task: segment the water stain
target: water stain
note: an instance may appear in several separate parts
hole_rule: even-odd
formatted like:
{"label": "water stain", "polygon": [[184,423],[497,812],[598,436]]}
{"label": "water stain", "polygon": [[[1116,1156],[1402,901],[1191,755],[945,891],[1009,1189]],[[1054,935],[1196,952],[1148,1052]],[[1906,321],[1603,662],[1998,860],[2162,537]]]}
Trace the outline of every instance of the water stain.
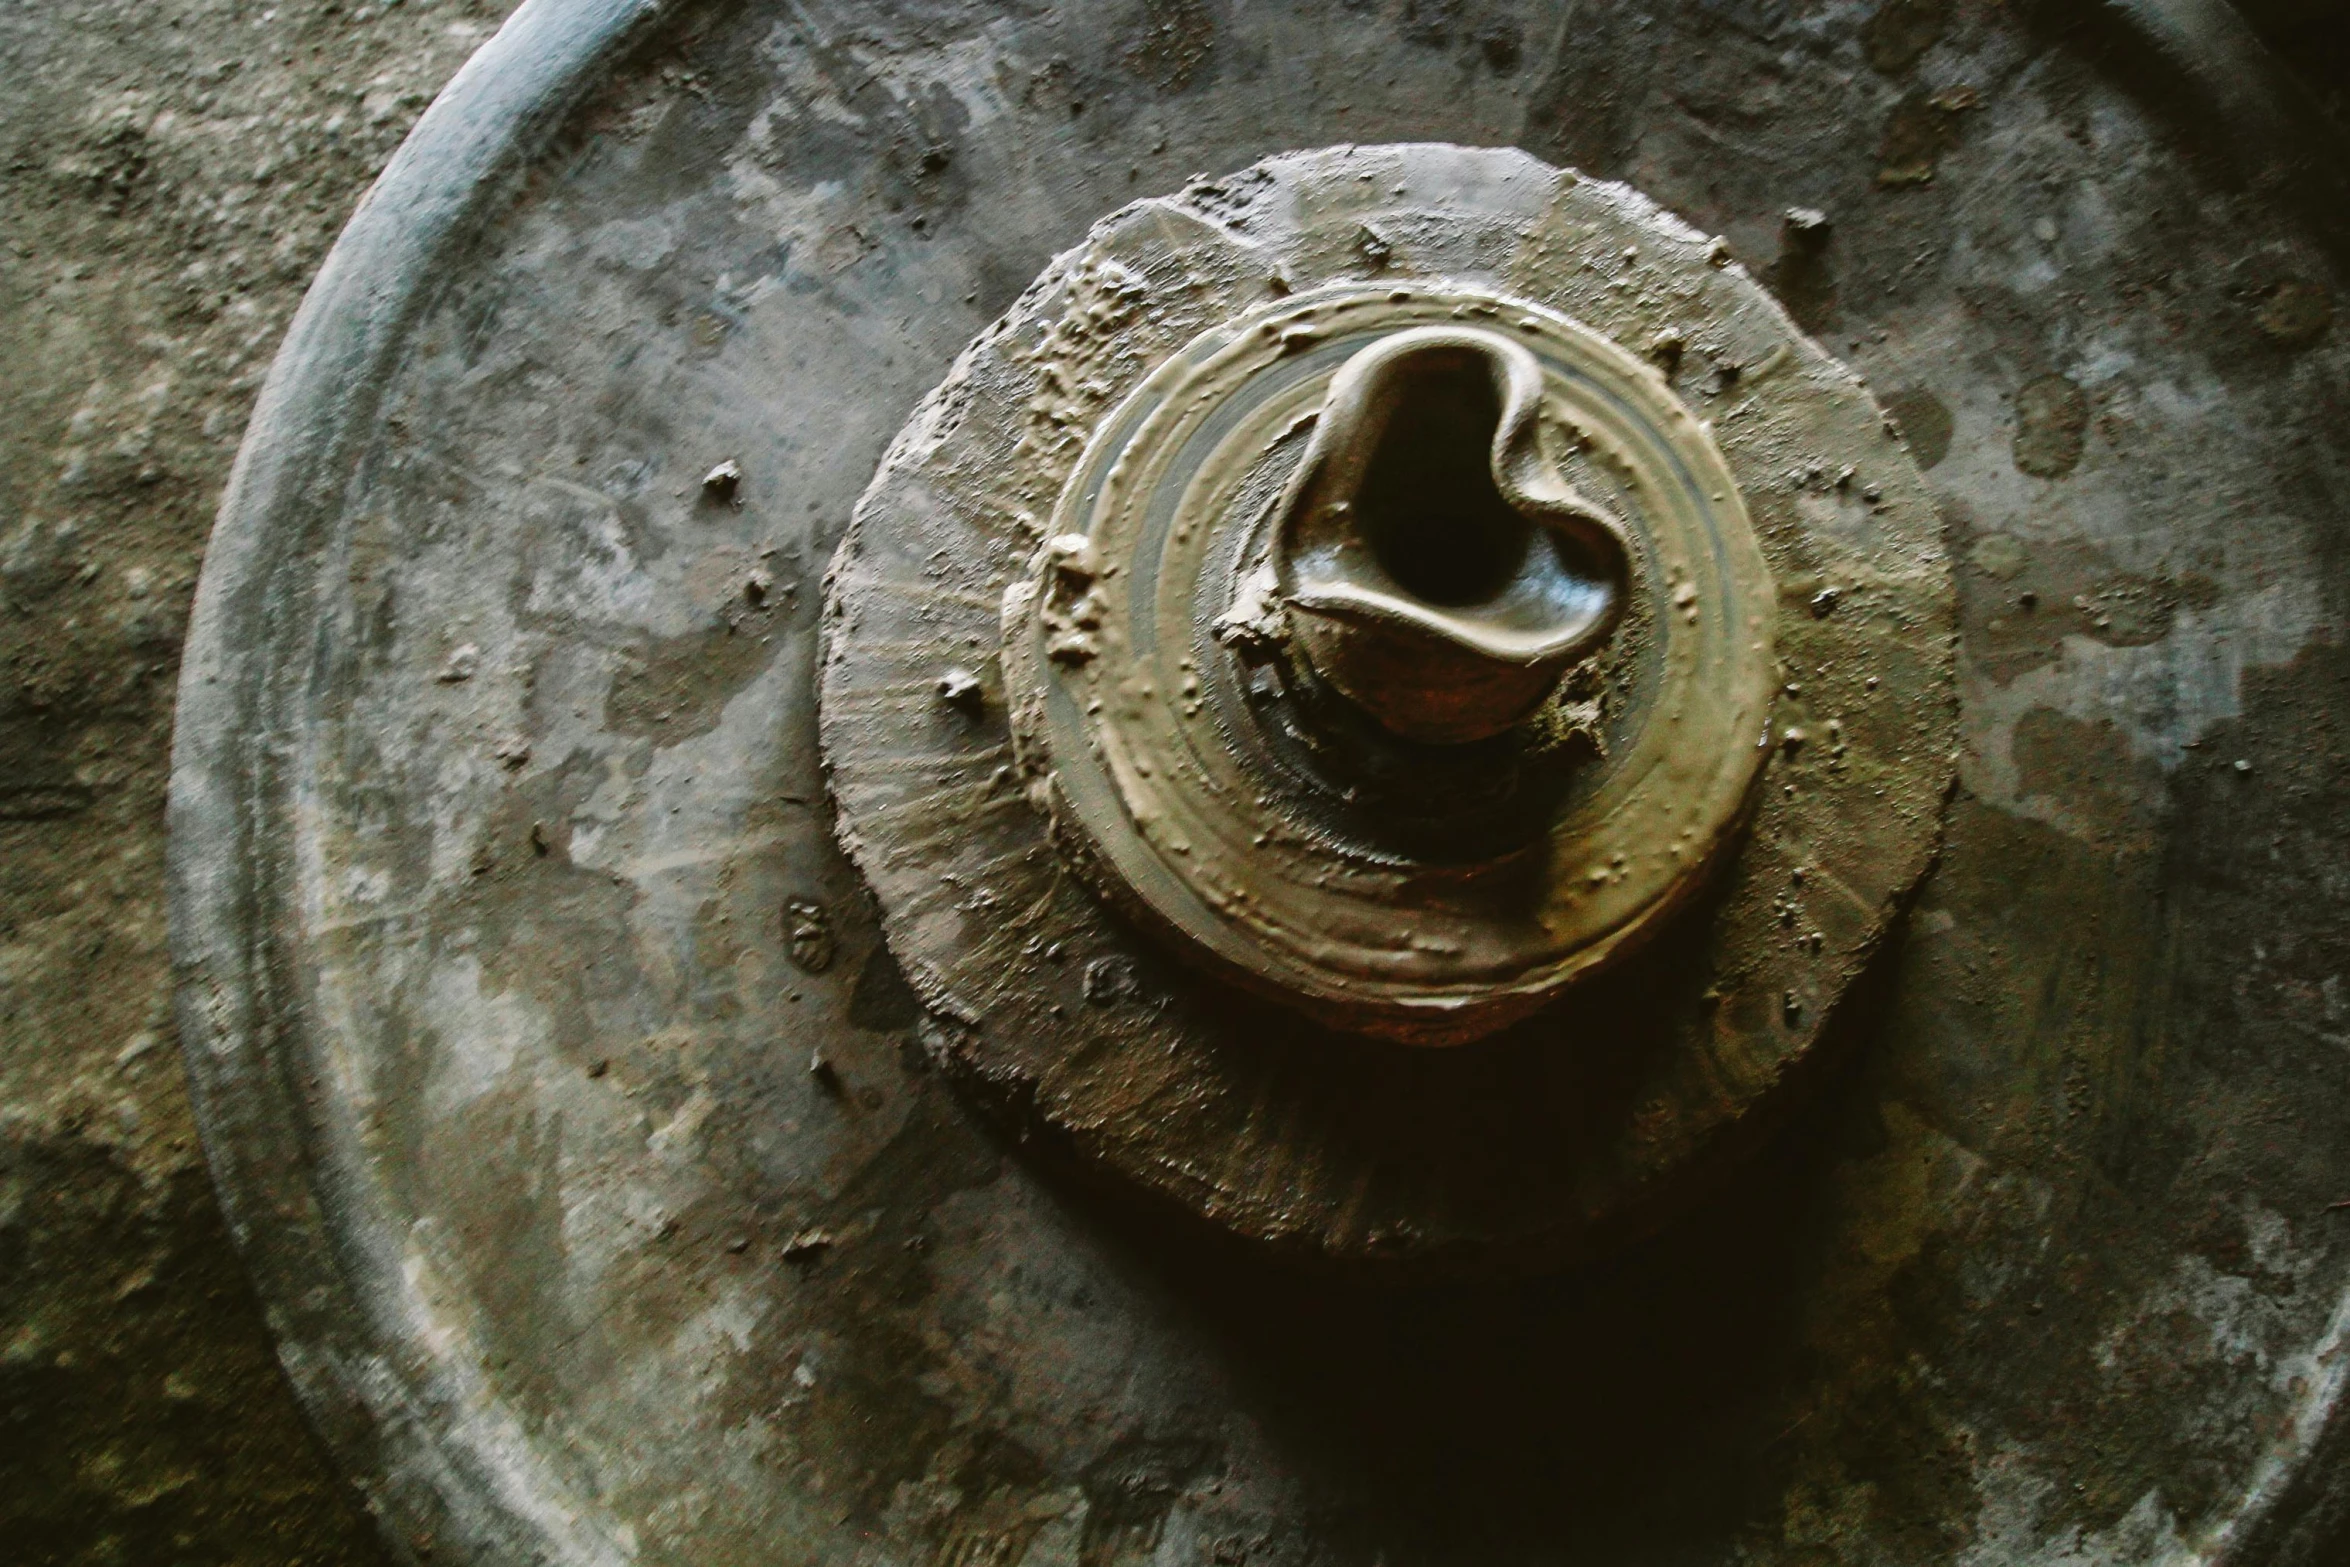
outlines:
{"label": "water stain", "polygon": [[2033,709],[2017,721],[2011,741],[2020,797],[2029,800],[2036,797],[2054,808],[2064,826],[2090,843],[2143,854],[2154,849],[2159,826],[2162,782],[2159,768],[2149,759],[2133,757],[2126,735],[2110,721],[2084,722],[2048,709]]}
{"label": "water stain", "polygon": [[821,1229],[834,1243],[803,1261],[720,1396],[732,1415],[776,1420],[785,1447],[778,1460],[810,1470],[818,1490],[862,1526],[873,1527],[911,1502],[922,1517],[895,1520],[900,1530],[951,1532],[953,1519],[999,1492],[1032,1495],[1047,1467],[1003,1431],[1003,1388],[992,1386],[981,1362],[938,1331],[928,1251],[933,1211],[957,1193],[987,1185],[1002,1174],[1002,1157],[930,1075],[909,1069],[901,1085],[909,1100],[904,1124],[830,1194],[794,1217],[802,1234]]}
{"label": "water stain", "polygon": [[1892,76],[1908,70],[1924,52],[1943,37],[1950,18],[1950,0],[1885,0],[1863,25],[1861,35],[1864,52],[1873,69]]}
{"label": "water stain", "polygon": [[2109,647],[2143,647],[2168,638],[2182,614],[2208,614],[2222,602],[2218,585],[2202,573],[2186,572],[2175,577],[2120,571],[2105,552],[2068,538],[2043,540],[2028,548],[2017,536],[2000,531],[1970,535],[1961,527],[1963,569],[1958,575],[1960,618],[1973,664],[1987,677],[2002,684],[2059,657],[2066,638],[2084,637]]}

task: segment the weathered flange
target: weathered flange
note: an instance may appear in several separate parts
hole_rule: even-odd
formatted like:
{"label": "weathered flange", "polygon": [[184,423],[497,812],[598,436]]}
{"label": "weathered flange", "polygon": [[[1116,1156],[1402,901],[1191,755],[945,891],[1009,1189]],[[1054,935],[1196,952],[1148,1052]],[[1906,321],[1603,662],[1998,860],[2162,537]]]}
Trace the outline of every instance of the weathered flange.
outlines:
{"label": "weathered flange", "polygon": [[[1708,434],[1653,369],[1581,325],[1532,302],[1450,284],[1343,282],[1239,313],[1173,353],[1107,418],[1068,478],[1050,527],[1056,540],[1084,535],[1096,564],[1080,589],[1097,626],[1060,631],[1071,565],[1046,550],[1006,597],[1004,682],[1039,805],[1074,836],[1074,861],[1105,894],[1253,988],[1340,1027],[1447,1044],[1491,1032],[1626,949],[1693,893],[1740,819],[1762,760],[1774,675],[1772,584],[1728,467]],[[1318,765],[1276,674],[1219,645],[1216,623],[1257,556],[1315,410],[1341,366],[1385,335],[1465,320],[1525,344],[1545,369],[1545,425],[1559,454],[1627,517],[1642,608],[1631,643],[1522,735],[1469,751],[1405,752],[1387,770],[1417,770],[1448,797],[1414,814],[1355,770]],[[1457,815],[1484,827],[1496,811],[1530,817],[1523,832],[1427,847]]]}
{"label": "weathered flange", "polygon": [[[891,946],[942,1023],[940,1053],[992,1097],[1042,1119],[1100,1162],[1242,1233],[1339,1258],[1554,1254],[1626,1221],[1701,1164],[1804,1055],[1930,857],[1953,758],[1948,571],[1923,483],[1876,404],[1714,246],[1625,188],[1588,181],[1516,153],[1414,144],[1293,154],[1106,218],[963,356],[884,460],[833,565],[821,707],[842,839],[880,899]],[[1177,538],[1172,499],[1124,509],[1120,494],[1152,495],[1151,420],[1189,415],[1223,357],[1288,353],[1298,384],[1215,439],[1273,430],[1363,338],[1336,324],[1374,304],[1408,322],[1475,310],[1568,364],[1582,324],[1616,345],[1704,340],[1740,372],[1689,389],[1712,418],[1675,450],[1720,451],[1721,477],[1648,563],[1668,605],[1775,581],[1769,626],[1726,624],[1778,653],[1768,770],[1748,841],[1716,881],[1705,915],[1561,1003],[1472,1048],[1432,1054],[1380,1043],[1179,977],[1086,887],[1152,884],[1149,860],[1070,872],[1020,774],[1048,756],[1078,862],[1152,837],[1160,866],[1207,830],[1196,800],[1248,803],[1245,775],[1202,770],[1206,794],[1149,794],[1167,813],[1121,839],[1144,793],[1132,736],[1150,733],[1153,757],[1197,756],[1216,716],[1197,603],[1155,599],[1148,567],[1135,571],[1131,618],[1101,614],[1105,648],[1137,639],[1124,702],[1056,682],[1025,592],[1012,593],[1012,650],[976,709],[932,717],[943,672],[985,659],[1006,593],[1058,571],[1045,541],[1083,519],[1105,571],[1136,544],[1180,586],[1234,536]],[[1595,911],[1579,953],[1603,957],[1684,883],[1635,871],[1705,856],[1728,813],[1710,807],[1687,821],[1653,822],[1574,870]],[[1659,614],[1616,669],[1601,738],[1637,778],[1659,669],[1678,655]],[[1767,716],[1742,698],[1735,658],[1724,664],[1712,801],[1739,797]],[[1763,559],[1748,573],[1718,551],[1709,571],[1674,553],[1742,494]],[[1397,1006],[1369,961],[1354,1015],[1341,982],[1317,992],[1345,1025]],[[1670,427],[1681,392],[1640,370],[1656,423]],[[1286,470],[1262,463],[1233,486],[1278,488]],[[1478,955],[1495,973],[1538,969],[1520,953]],[[1257,845],[1246,835],[1215,845],[1238,868]],[[1015,758],[1010,707],[1032,743]],[[1158,895],[1128,905],[1167,923]],[[1370,879],[1367,903],[1398,895]]]}

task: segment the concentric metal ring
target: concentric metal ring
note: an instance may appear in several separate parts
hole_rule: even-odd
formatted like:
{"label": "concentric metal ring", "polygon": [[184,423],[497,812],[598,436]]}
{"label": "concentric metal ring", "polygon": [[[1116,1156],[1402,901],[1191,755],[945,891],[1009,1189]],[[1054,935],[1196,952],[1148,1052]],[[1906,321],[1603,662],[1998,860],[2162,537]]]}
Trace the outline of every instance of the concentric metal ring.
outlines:
{"label": "concentric metal ring", "polygon": [[[1685,898],[1734,829],[1763,757],[1772,677],[1772,581],[1728,467],[1707,431],[1649,366],[1571,318],[1523,300],[1459,286],[1347,283],[1283,300],[1203,331],[1142,382],[1102,424],[1064,485],[1051,533],[1089,540],[1093,564],[1075,577],[1047,550],[1009,596],[1004,649],[1008,699],[1021,714],[1023,755],[1099,889],[1253,986],[1351,1028],[1434,1042],[1471,1037],[1507,1021],[1628,946]],[[1245,690],[1251,675],[1210,633],[1240,574],[1263,546],[1267,497],[1285,482],[1332,376],[1357,351],[1396,330],[1469,321],[1532,349],[1545,371],[1545,437],[1634,523],[1637,622],[1610,667],[1597,744],[1569,765],[1526,830],[1466,853],[1432,855],[1401,844],[1381,814],[1354,810],[1361,779],[1317,775],[1281,754],[1278,693]],[[1460,758],[1459,766],[1536,781],[1551,733],[1537,720],[1536,735]],[[1062,599],[1083,599],[1085,625],[1071,638]]]}
{"label": "concentric metal ring", "polygon": [[[1504,151],[1417,144],[1295,153],[1106,217],[965,351],[882,459],[829,571],[820,712],[839,837],[877,899],[890,949],[929,1011],[936,1056],[1005,1116],[1237,1233],[1338,1258],[1389,1261],[1570,1250],[1697,1176],[1793,1075],[1932,852],[1951,763],[1948,569],[1926,488],[1876,403],[1710,241],[1632,193]],[[1554,368],[1558,459],[1575,488],[1639,534],[1624,621],[1530,733],[1410,753],[1291,667],[1233,660],[1213,632],[1310,437],[1297,426],[1357,343],[1426,319],[1507,333]],[[1569,862],[1597,952],[1563,994],[1505,938],[1548,941],[1559,820],[1598,820],[1673,733],[1678,659],[1725,674],[1695,685],[1735,715],[1738,644],[1708,641],[1705,610],[1752,581],[1767,630],[1768,705],[1720,721],[1723,745],[1679,753],[1731,780],[1760,767],[1748,814],[1684,918],[1665,918],[1634,886],[1682,825],[1671,818]],[[1211,853],[1280,894],[1292,955],[1311,917],[1372,960],[1340,995],[1246,967],[1277,946],[1242,928],[1237,960],[1217,956],[1134,892],[1107,843],[1217,935],[1225,914],[1171,870]],[[1487,892],[1492,946],[1434,953],[1375,927],[1378,891],[1467,925],[1465,885]],[[1710,519],[1737,505],[1768,574],[1695,576]],[[1134,822],[1135,787],[1179,766],[1217,838],[1179,819]],[[1665,457],[1684,437],[1737,481],[1668,512]],[[1668,333],[1689,345],[1669,390],[1633,350]],[[1459,1049],[1397,1044],[1465,1035],[1519,1006],[1526,1015]],[[1468,1005],[1424,982],[1484,962]],[[952,704],[939,695],[949,670],[975,671],[979,690]]]}

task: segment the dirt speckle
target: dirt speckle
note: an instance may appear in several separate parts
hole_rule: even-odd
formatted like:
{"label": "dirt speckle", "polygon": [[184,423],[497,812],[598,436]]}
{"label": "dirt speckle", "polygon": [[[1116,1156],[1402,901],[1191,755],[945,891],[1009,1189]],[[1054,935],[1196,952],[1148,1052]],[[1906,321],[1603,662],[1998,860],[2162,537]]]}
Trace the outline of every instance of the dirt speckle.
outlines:
{"label": "dirt speckle", "polygon": [[1406,0],[1400,20],[1400,30],[1407,41],[1429,47],[1441,47],[1450,43],[1463,21],[1463,0]]}
{"label": "dirt speckle", "polygon": [[822,973],[832,966],[836,951],[836,940],[829,914],[821,904],[809,899],[791,899],[785,905],[784,918],[789,954],[794,965],[808,973]]}
{"label": "dirt speckle", "polygon": [[2265,290],[2254,316],[2262,333],[2273,342],[2288,348],[2307,347],[2323,336],[2333,321],[2334,309],[2330,291],[2321,283],[2288,277]]}
{"label": "dirt speckle", "polygon": [[1934,179],[1941,157],[1958,143],[1961,114],[1979,107],[1979,98],[1971,87],[1946,88],[1932,94],[1914,93],[1899,102],[1888,117],[1880,145],[1876,183],[1883,188],[1894,189],[1926,184]]}
{"label": "dirt speckle", "polygon": [[739,462],[730,457],[710,469],[701,480],[702,493],[713,502],[724,504],[734,504],[738,502],[743,475]]}
{"label": "dirt speckle", "polygon": [[1523,56],[1524,41],[1522,25],[1513,19],[1500,19],[1486,24],[1479,29],[1477,36],[1479,50],[1487,65],[1498,74],[1508,74],[1516,70]]}
{"label": "dirt speckle", "polygon": [[1190,85],[1210,60],[1216,33],[1214,17],[1203,0],[1147,0],[1124,55],[1124,62],[1133,73],[1163,92],[1178,93]]}

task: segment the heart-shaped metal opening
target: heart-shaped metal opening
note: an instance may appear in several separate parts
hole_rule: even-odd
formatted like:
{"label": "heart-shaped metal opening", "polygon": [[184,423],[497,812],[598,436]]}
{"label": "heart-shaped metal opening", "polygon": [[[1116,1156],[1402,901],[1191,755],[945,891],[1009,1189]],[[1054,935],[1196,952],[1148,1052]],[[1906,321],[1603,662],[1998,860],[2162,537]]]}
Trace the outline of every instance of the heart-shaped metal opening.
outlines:
{"label": "heart-shaped metal opening", "polygon": [[1414,740],[1453,744],[1488,737],[1521,721],[1544,701],[1568,668],[1597,649],[1620,621],[1630,590],[1629,554],[1621,522],[1577,489],[1544,450],[1540,435],[1543,374],[1531,352],[1505,336],[1478,328],[1428,327],[1397,332],[1361,350],[1334,376],[1305,455],[1281,502],[1272,567],[1292,631],[1320,675],[1395,733]]}

